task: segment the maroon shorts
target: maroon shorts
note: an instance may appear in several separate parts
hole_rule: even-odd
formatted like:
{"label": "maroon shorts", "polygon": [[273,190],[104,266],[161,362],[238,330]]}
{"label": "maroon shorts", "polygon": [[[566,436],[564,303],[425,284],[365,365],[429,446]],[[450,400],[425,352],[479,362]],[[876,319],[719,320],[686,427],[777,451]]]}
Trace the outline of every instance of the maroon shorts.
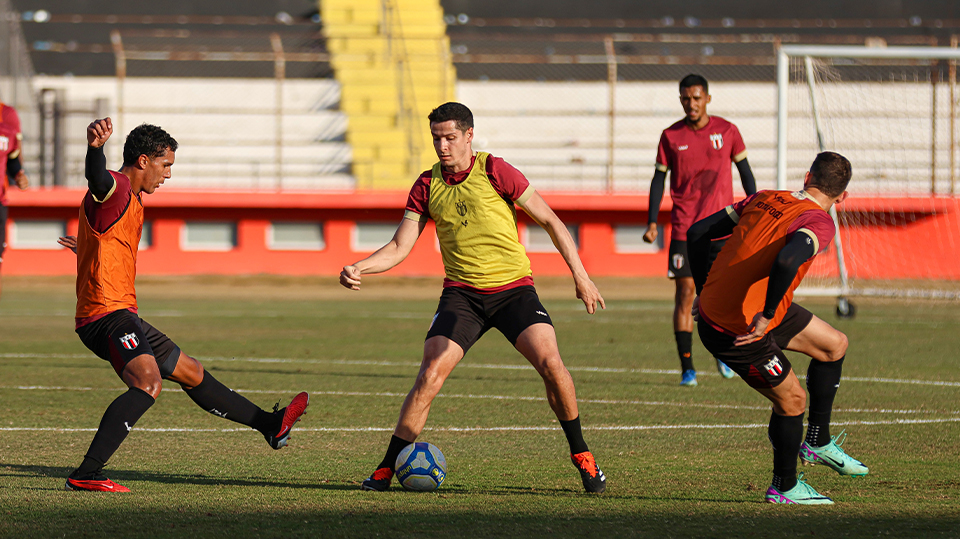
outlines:
{"label": "maroon shorts", "polygon": [[698,323],[698,332],[705,348],[716,358],[722,361],[748,383],[753,388],[774,388],[784,381],[792,367],[782,349],[786,347],[790,340],[807,327],[813,318],[813,314],[797,304],[791,304],[780,324],[771,330],[760,340],[741,346],[734,346],[735,337],[718,330],[702,319]]}

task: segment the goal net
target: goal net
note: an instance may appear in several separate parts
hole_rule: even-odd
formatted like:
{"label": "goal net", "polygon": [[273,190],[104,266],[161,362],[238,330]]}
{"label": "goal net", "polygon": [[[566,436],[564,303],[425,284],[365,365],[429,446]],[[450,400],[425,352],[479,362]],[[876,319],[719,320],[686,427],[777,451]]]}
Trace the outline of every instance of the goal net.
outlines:
{"label": "goal net", "polygon": [[960,264],[955,263],[955,249],[960,246],[960,181],[957,158],[957,117],[956,62],[960,55],[958,48],[932,47],[851,47],[783,46],[778,58],[778,132],[777,185],[779,189],[800,189],[806,171],[818,151],[833,150],[850,159],[854,174],[848,189],[850,197],[833,212],[840,230],[834,243],[816,259],[799,293],[838,296],[838,314],[845,314],[847,295],[960,298]]}

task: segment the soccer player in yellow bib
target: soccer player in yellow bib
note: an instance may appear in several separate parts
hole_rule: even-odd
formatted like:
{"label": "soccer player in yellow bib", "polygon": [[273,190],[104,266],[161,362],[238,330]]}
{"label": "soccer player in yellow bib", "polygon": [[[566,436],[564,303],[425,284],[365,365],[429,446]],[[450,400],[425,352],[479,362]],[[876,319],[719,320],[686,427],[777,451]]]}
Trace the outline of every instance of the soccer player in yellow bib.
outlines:
{"label": "soccer player in yellow bib", "polygon": [[362,275],[385,272],[405,260],[430,218],[435,221],[446,276],[437,312],[427,333],[420,372],[401,409],[399,419],[384,458],[372,475],[361,483],[364,490],[383,491],[389,488],[398,453],[417,438],[425,425],[432,402],[446,379],[470,347],[490,328],[497,328],[538,371],[545,383],[548,400],[569,442],[571,458],[579,472],[585,491],[600,493],[605,489],[605,478],[582,436],[574,383],[560,356],[554,327],[534,288],[530,264],[518,236],[515,204],[521,206],[533,220],[547,231],[574,276],[576,294],[591,315],[605,302],[583,267],[574,242],[564,224],[518,170],[501,159],[472,149],[474,119],[470,110],[460,103],[445,103],[428,115],[433,141],[439,162],[419,177],[410,192],[404,217],[392,240],[369,257],[343,268],[339,282],[348,289],[359,290]]}

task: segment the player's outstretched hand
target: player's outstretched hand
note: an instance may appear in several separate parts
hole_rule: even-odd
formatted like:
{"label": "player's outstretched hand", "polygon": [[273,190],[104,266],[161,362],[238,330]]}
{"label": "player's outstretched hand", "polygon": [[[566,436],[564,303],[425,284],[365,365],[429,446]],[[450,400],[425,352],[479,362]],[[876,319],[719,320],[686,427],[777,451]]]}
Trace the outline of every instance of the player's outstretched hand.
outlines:
{"label": "player's outstretched hand", "polygon": [[71,250],[76,254],[77,244],[77,240],[76,236],[66,236],[58,238],[58,243],[63,246]]}
{"label": "player's outstretched hand", "polygon": [[109,117],[102,119],[98,119],[92,122],[89,125],[87,129],[87,137],[89,147],[97,148],[102,147],[112,134],[113,132],[112,121]]}
{"label": "player's outstretched hand", "polygon": [[594,314],[598,304],[601,309],[605,309],[605,303],[596,286],[589,278],[576,281],[576,294],[577,298],[582,300],[585,305],[586,309],[589,314]]}
{"label": "player's outstretched hand", "polygon": [[656,223],[650,223],[646,231],[643,236],[643,241],[647,243],[654,243],[658,236],[658,229]]}
{"label": "player's outstretched hand", "polygon": [[23,170],[20,170],[16,175],[14,179],[17,186],[20,190],[26,190],[29,186],[29,178]]}
{"label": "player's outstretched hand", "polygon": [[361,274],[358,268],[353,265],[344,266],[344,267],[340,275],[340,284],[345,287],[352,290],[359,290],[359,286],[361,281]]}
{"label": "player's outstretched hand", "polygon": [[753,322],[749,328],[749,333],[737,336],[734,341],[734,346],[742,346],[756,341],[760,339],[764,336],[767,327],[772,320],[765,318],[761,312],[756,314],[754,317]]}

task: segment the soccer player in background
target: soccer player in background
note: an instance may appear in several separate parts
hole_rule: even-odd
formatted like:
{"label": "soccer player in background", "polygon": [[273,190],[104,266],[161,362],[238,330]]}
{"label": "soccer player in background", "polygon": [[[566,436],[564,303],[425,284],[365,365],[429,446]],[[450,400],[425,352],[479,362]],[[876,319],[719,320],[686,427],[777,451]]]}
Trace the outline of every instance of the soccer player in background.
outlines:
{"label": "soccer player in background", "polygon": [[[833,402],[838,389],[848,343],[846,336],[792,301],[794,293],[819,251],[826,249],[837,231],[828,211],[834,204],[844,201],[852,172],[849,160],[834,152],[819,153],[804,179],[803,191],[761,191],[694,224],[688,231],[690,263],[698,295],[693,311],[698,314],[698,332],[705,347],[774,405],[767,431],[774,450],[773,480],[765,496],[770,503],[833,504],[796,475],[798,454],[805,464],[824,464],[842,475],[858,477],[868,474],[868,468],[841,449],[845,435],[831,436],[829,426]],[[811,357],[806,383],[811,398],[807,434],[803,439],[803,418],[807,397],[783,350],[797,351]],[[711,240],[731,236],[710,267]]]}
{"label": "soccer player in background", "polygon": [[[6,225],[8,214],[6,192],[8,181],[11,185],[16,184],[19,189],[24,190],[29,186],[29,179],[23,170],[20,158],[21,150],[22,136],[19,117],[15,109],[6,104],[0,103],[0,271],[2,271],[3,256],[6,246]],[[0,294],[2,294],[2,282],[0,282]]]}
{"label": "soccer player in background", "polygon": [[143,223],[142,194],[151,194],[170,177],[178,144],[168,133],[156,126],[144,124],[131,131],[123,145],[124,162],[118,173],[107,171],[103,146],[113,133],[111,118],[93,121],[87,129],[88,146],[85,169],[88,187],[80,209],[78,237],[61,237],[59,242],[77,253],[77,287],[76,331],[84,345],[102,359],[108,361],[129,389],[110,404],[103,416],[96,434],[81,464],[66,480],[66,490],[117,492],[130,491],[105,477],[101,470],[139,419],[156,401],[164,378],[176,382],[197,405],[208,412],[258,430],[274,450],[287,445],[292,428],[306,409],[310,397],[304,392],[298,394],[286,408],[268,413],[216,380],[197,360],[183,353],[173,341],[138,316],[135,286],[136,260]]}
{"label": "soccer player in background", "polygon": [[[655,173],[651,183],[649,199],[648,228],[643,237],[647,243],[655,242],[659,234],[657,222],[667,170],[671,171],[670,192],[673,205],[671,213],[671,237],[669,246],[668,277],[674,279],[676,288],[673,326],[681,368],[681,386],[697,386],[697,379],[692,357],[692,334],[694,325],[691,310],[695,289],[688,262],[687,230],[691,224],[733,203],[731,162],[736,164],[745,194],[750,195],[756,192],[755,180],[747,159],[747,152],[739,130],[734,124],[720,117],[707,115],[707,105],[711,100],[706,79],[691,73],[679,82],[680,100],[686,117],[664,130],[659,142]],[[718,359],[717,367],[723,378],[732,378],[733,372]],[[712,257],[724,246],[721,238],[713,243]]]}
{"label": "soccer player in background", "polygon": [[410,192],[403,219],[391,241],[369,257],[343,268],[339,282],[348,289],[359,290],[362,275],[385,272],[405,260],[430,218],[435,222],[446,276],[439,305],[426,337],[420,371],[402,406],[397,424],[382,462],[362,484],[364,490],[384,491],[390,486],[398,453],[417,438],[425,425],[432,402],[448,376],[470,348],[489,328],[497,328],[536,369],[545,383],[548,400],[568,440],[571,457],[587,492],[604,492],[605,477],[583,439],[574,384],[560,356],[554,327],[534,288],[530,264],[519,238],[515,205],[520,205],[535,222],[546,230],[573,274],[577,297],[584,302],[587,312],[593,315],[598,305],[604,309],[604,300],[583,267],[574,242],[566,227],[523,175],[504,160],[472,149],[474,119],[470,110],[460,103],[446,103],[433,110],[428,117],[439,162],[419,176]]}

